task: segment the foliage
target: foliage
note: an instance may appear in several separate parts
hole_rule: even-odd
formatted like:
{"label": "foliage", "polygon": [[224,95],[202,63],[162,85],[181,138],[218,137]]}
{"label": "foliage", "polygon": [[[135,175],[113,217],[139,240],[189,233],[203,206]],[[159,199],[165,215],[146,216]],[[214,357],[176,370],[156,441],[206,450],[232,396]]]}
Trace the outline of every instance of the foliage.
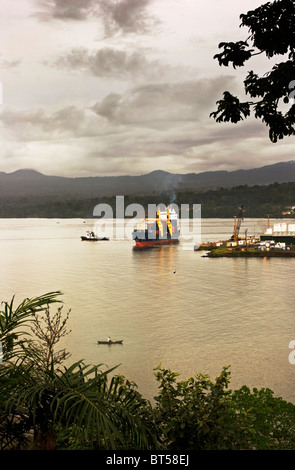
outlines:
{"label": "foliage", "polygon": [[[45,303],[54,301],[54,293],[31,300],[27,299],[13,311],[13,302],[4,304],[11,314],[2,316],[7,321],[2,323],[3,338],[21,324],[25,326],[26,320],[33,323],[33,329],[41,343],[32,344],[32,338],[17,342],[18,348],[12,349],[0,368],[0,413],[2,420],[0,428],[0,449],[19,448],[26,443],[27,432],[34,430],[33,449],[56,449],[56,429],[75,431],[75,439],[87,448],[122,448],[131,447],[137,449],[157,446],[151,431],[153,425],[151,419],[150,405],[135,389],[135,385],[120,376],[115,376],[108,382],[108,377],[116,368],[101,371],[103,364],[89,366],[80,361],[68,367],[59,365],[66,355],[55,352],[56,343],[66,334],[65,327],[68,316],[62,321],[61,309],[50,319],[49,308]],[[37,318],[35,313],[45,310],[44,323],[42,327],[41,317]],[[9,326],[9,317],[13,321]]]}
{"label": "foliage", "polygon": [[120,376],[113,377],[108,384],[107,376],[114,370],[102,371],[98,368],[104,365],[89,366],[79,362],[73,364],[68,368],[46,370],[29,363],[22,363],[15,365],[14,374],[5,377],[9,380],[6,397],[6,409],[9,414],[18,412],[27,415],[35,431],[34,449],[56,449],[56,427],[60,426],[64,431],[75,430],[74,438],[86,448],[112,449],[129,447],[138,448],[147,448],[152,440],[145,428],[145,422],[148,415],[148,405],[138,392],[134,390],[130,383]]}
{"label": "foliage", "polygon": [[15,309],[14,307],[15,295],[10,302],[1,302],[4,307],[0,312],[0,340],[3,345],[3,349],[6,353],[6,360],[10,352],[12,352],[14,346],[14,350],[18,344],[17,340],[19,336],[28,334],[28,331],[22,331],[19,329],[33,320],[33,313],[36,317],[46,306],[59,301],[55,298],[62,293],[58,291],[48,293],[42,296],[31,298],[25,298]]}
{"label": "foliage", "polygon": [[246,419],[246,424],[252,428],[251,439],[251,447],[260,450],[294,450],[295,446],[295,406],[279,397],[275,397],[272,390],[264,388],[260,390],[254,388],[252,393],[246,385],[232,393],[232,401],[237,411],[243,412]]}
{"label": "foliage", "polygon": [[230,373],[226,367],[213,383],[207,375],[197,374],[195,378],[190,378],[184,381],[177,382],[176,379],[179,374],[158,366],[155,374],[159,384],[160,393],[155,399],[157,403],[156,415],[164,444],[167,449],[188,450],[214,450],[248,448],[250,430],[244,426],[242,414],[237,414],[233,408],[228,388]]}
{"label": "foliage", "polygon": [[54,349],[56,344],[65,336],[70,333],[66,328],[66,324],[69,317],[70,311],[67,314],[63,320],[62,316],[62,307],[59,307],[54,315],[51,314],[49,307],[47,307],[42,315],[33,313],[34,321],[32,327],[32,332],[35,337],[34,341],[30,342],[31,354],[35,352],[36,358],[42,362],[43,366],[47,369],[67,359],[70,355],[64,349],[57,352]]}
{"label": "foliage", "polygon": [[[159,390],[154,406],[138,392],[135,384],[121,375],[115,375],[116,367],[107,370],[103,364],[91,366],[79,361],[68,366],[63,365],[66,354],[56,350],[57,342],[67,334],[66,328],[69,312],[63,319],[61,307],[53,317],[50,313],[49,304],[56,302],[56,292],[32,299],[26,299],[14,310],[12,301],[4,304],[4,309],[1,313],[1,337],[4,341],[17,331],[17,341],[13,344],[0,367],[0,449],[110,449],[114,450],[143,449],[157,450],[224,449],[294,449],[295,423],[295,406],[273,395],[268,389],[250,391],[246,386],[236,391],[229,390],[230,376],[229,367],[225,367],[214,382],[206,375],[201,374],[178,382],[179,374],[159,366],[154,370]],[[31,333],[37,335],[33,340],[26,330],[27,325],[32,326]],[[19,326],[26,328],[20,333]]]}
{"label": "foliage", "polygon": [[[218,189],[204,190],[182,190],[177,192],[175,202],[180,208],[182,204],[189,204],[190,208],[195,204],[202,204],[202,218],[211,217],[233,217],[237,208],[242,204],[246,209],[247,217],[264,217],[268,214],[272,217],[280,217],[284,208],[295,204],[295,182],[287,183],[275,183],[267,185],[249,185],[245,184],[228,188],[224,187]],[[102,201],[102,199],[96,199],[76,200],[74,206],[70,206],[69,201],[65,200],[61,201],[59,205],[55,205],[48,197],[41,200],[35,197],[29,211],[24,215],[30,217],[79,217],[83,218],[87,216],[92,217],[93,207]],[[169,204],[171,196],[170,192],[166,193],[145,195],[127,196],[125,201],[126,205],[137,203],[143,206],[147,212],[148,204],[159,204],[159,200],[164,204]],[[14,202],[11,198],[0,206],[0,217],[23,217],[22,203],[17,197]],[[104,203],[109,204],[112,209],[115,217],[115,211],[116,203],[115,198],[103,198]]]}
{"label": "foliage", "polygon": [[228,389],[230,376],[229,367],[225,367],[215,381],[211,381],[207,375],[199,374],[192,378],[177,382],[178,373],[158,366],[155,373],[159,385],[160,393],[155,399],[157,404],[156,411],[156,417],[164,447],[168,449],[181,450],[220,450],[224,449],[257,450],[291,450],[295,448],[295,405],[275,396],[271,390],[267,389],[258,390],[254,388],[252,393],[246,385],[235,391]]}
{"label": "foliage", "polygon": [[258,98],[258,101],[250,101],[242,102],[228,91],[224,92],[223,99],[217,101],[218,109],[210,114],[217,122],[231,122],[236,123],[250,116],[252,107],[255,118],[261,119],[269,128],[269,138],[273,142],[295,134],[295,103],[284,110],[284,104],[290,104],[290,87],[295,77],[295,39],[294,35],[295,5],[293,0],[277,0],[272,2],[267,2],[256,9],[245,14],[240,15],[241,25],[248,28],[250,35],[245,41],[231,42],[221,42],[218,47],[224,51],[214,56],[222,67],[232,64],[234,68],[244,66],[246,61],[259,54],[264,54],[269,59],[278,55],[284,55],[285,61],[274,65],[272,69],[261,77],[251,70],[244,81],[245,93],[252,98]]}
{"label": "foliage", "polygon": [[271,217],[282,217],[282,213],[287,207],[295,205],[295,183],[274,183],[266,186],[260,185],[249,186],[247,185],[242,185],[231,188],[221,188],[204,192],[200,192],[194,193],[190,192],[177,194],[177,204],[184,202],[191,204],[201,204],[202,210],[202,218],[211,217],[213,218],[218,217],[231,218],[238,215],[238,208],[243,204],[245,211],[245,216],[250,218],[267,217],[268,214]]}
{"label": "foliage", "polygon": [[[60,415],[58,422],[62,425],[64,440],[68,440],[75,446],[83,446],[83,448],[114,449],[142,449],[157,448],[156,433],[151,420],[152,415],[150,403],[144,399],[136,389],[136,385],[126,379],[121,375],[116,375],[108,381],[107,376],[111,371],[98,374],[83,364],[79,375],[83,378],[78,386],[70,386],[66,392],[66,386],[54,399],[55,412]],[[94,376],[85,382],[85,378],[94,372]],[[72,374],[72,370],[66,373]],[[61,440],[59,445],[63,445]]]}

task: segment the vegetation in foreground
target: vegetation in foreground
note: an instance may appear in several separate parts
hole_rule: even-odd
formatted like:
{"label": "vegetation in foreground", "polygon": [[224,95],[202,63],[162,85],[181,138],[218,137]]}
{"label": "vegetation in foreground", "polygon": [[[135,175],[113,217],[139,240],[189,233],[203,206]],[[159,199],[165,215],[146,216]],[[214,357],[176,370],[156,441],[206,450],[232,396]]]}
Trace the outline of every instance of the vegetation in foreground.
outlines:
{"label": "vegetation in foreground", "polygon": [[[199,374],[185,380],[179,380],[179,374],[159,365],[154,371],[158,386],[158,394],[153,405],[138,392],[136,385],[121,375],[115,375],[116,368],[104,370],[104,365],[89,366],[80,361],[67,367],[63,364],[70,355],[64,350],[57,350],[58,343],[67,333],[67,322],[70,312],[63,314],[63,306],[58,299],[60,292],[53,292],[31,299],[26,299],[14,308],[14,298],[9,302],[3,302],[0,313],[0,340],[3,346],[3,361],[0,368],[0,450],[38,449],[42,450],[133,449],[170,450],[217,449],[294,449],[295,423],[295,405],[275,396],[270,389],[251,390],[246,386],[234,391],[229,389],[230,377],[229,367],[225,367],[213,382],[207,375]],[[51,314],[52,305],[58,303],[56,314]]]}

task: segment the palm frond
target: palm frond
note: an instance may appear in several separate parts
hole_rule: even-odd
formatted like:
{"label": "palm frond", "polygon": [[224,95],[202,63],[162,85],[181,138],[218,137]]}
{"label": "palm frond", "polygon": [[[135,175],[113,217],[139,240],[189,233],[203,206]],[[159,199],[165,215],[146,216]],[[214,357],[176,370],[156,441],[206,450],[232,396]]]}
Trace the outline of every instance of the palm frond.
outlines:
{"label": "palm frond", "polygon": [[20,330],[21,327],[27,326],[28,323],[33,320],[33,313],[43,311],[48,305],[57,302],[61,302],[56,298],[63,293],[59,291],[55,291],[37,297],[24,299],[18,306],[14,307],[15,297],[14,295],[10,302],[2,301],[3,308],[0,312],[0,340],[3,344],[3,352],[7,355],[12,351],[13,345],[18,336],[25,334],[29,335],[29,332]]}
{"label": "palm frond", "polygon": [[121,449],[132,442],[137,448],[148,448],[151,435],[148,431],[148,419],[151,415],[147,400],[143,399],[139,393],[132,389],[126,383],[121,376],[114,376],[108,384],[108,375],[115,370],[117,366],[106,371],[98,371],[101,365],[90,367],[77,362],[64,372],[58,379],[60,390],[53,399],[52,405],[55,421],[63,422],[68,428],[73,426],[77,429],[87,430],[86,434],[89,440],[104,443],[104,447],[115,448],[119,445]]}

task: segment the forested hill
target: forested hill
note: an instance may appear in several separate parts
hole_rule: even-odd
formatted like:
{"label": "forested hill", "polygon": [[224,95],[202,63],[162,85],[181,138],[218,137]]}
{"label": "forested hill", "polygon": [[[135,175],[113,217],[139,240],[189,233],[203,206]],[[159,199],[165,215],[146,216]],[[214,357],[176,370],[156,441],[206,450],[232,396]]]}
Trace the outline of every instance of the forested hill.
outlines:
{"label": "forested hill", "polygon": [[[189,204],[190,210],[194,204],[201,204],[202,218],[230,218],[238,214],[238,208],[243,205],[245,212],[245,217],[282,217],[283,212],[288,212],[289,207],[295,206],[295,182],[289,183],[275,183],[268,185],[241,185],[230,188],[223,188],[205,191],[179,191],[173,193],[173,201],[171,191],[154,194],[124,196],[125,209],[129,204],[134,203],[140,204],[147,209],[148,204],[167,204],[174,202],[181,208],[181,204]],[[0,196],[0,218],[24,218],[28,217],[49,218],[92,218],[94,206],[100,203],[109,204],[113,209],[114,217],[116,213],[116,197],[77,198],[65,197],[59,195],[51,196],[46,195],[37,197],[29,195],[25,196]],[[291,214],[285,216],[295,217],[295,213],[291,209]]]}
{"label": "forested hill", "polygon": [[0,197],[28,196],[32,197],[59,196],[68,199],[88,199],[98,197],[108,197],[116,195],[143,196],[141,195],[159,194],[163,192],[174,191],[181,192],[188,191],[197,192],[221,188],[229,188],[240,185],[268,185],[276,182],[281,183],[295,182],[295,161],[289,161],[246,170],[224,171],[210,171],[199,173],[176,174],[157,170],[147,174],[136,176],[107,176],[79,177],[75,178],[45,175],[33,170],[19,170],[12,173],[0,172]]}

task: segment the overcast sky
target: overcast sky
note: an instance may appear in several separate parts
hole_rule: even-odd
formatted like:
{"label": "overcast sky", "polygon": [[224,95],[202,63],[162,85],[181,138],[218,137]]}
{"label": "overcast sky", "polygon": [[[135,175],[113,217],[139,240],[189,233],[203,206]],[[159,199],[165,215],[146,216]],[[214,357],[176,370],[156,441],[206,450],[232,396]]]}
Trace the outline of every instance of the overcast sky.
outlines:
{"label": "overcast sky", "polygon": [[217,108],[215,104],[226,89],[243,98],[243,80],[250,69],[262,73],[268,70],[271,64],[259,56],[238,70],[221,67],[213,57],[218,51],[218,44],[222,41],[247,39],[248,31],[240,26],[239,15],[257,7],[266,2],[257,0],[238,1],[232,0],[0,0],[0,79],[3,86],[3,102],[0,107],[0,130],[1,136],[0,171],[10,172],[23,168],[31,168],[46,174],[68,176],[137,175],[160,169],[176,173],[245,169],[294,159],[294,137],[273,144],[269,141],[267,128],[254,118],[238,124],[218,124],[208,115]]}

